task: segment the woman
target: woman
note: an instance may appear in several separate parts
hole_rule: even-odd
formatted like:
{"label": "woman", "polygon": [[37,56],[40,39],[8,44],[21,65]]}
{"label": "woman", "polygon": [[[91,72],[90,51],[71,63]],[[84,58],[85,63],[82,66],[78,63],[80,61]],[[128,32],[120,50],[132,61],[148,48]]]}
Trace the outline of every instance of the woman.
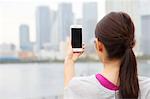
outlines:
{"label": "woman", "polygon": [[99,22],[98,21],[95,31],[95,39],[96,37],[95,44],[97,53],[102,62],[104,66],[104,68],[102,72],[95,75],[90,76],[86,77],[74,77],[75,73],[74,67],[74,63],[83,52],[79,53],[73,53],[72,51],[71,44],[69,44],[68,53],[68,54],[65,60],[65,85],[64,98],[67,99],[121,99],[150,99],[150,79],[148,78],[142,77],[138,77],[137,72],[137,64],[136,59],[134,53],[132,49],[134,47],[135,43],[134,29],[134,25],[129,15],[125,13],[121,12],[112,12],[108,14]]}

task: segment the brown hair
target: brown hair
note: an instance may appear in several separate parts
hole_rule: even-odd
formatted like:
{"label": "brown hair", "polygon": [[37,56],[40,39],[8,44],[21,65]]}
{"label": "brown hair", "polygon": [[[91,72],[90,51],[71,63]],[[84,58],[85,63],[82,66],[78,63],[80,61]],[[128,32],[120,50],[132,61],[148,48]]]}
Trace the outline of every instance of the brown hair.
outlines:
{"label": "brown hair", "polygon": [[136,59],[134,53],[132,49],[133,48],[135,44],[134,33],[134,25],[129,15],[123,12],[112,12],[108,14],[97,24],[95,32],[95,37],[104,44],[108,54],[108,58],[111,59],[121,59],[121,63],[120,67],[119,76],[120,83],[119,90],[119,97],[122,98],[132,98],[137,99],[139,94],[139,84],[137,74],[137,64]]}

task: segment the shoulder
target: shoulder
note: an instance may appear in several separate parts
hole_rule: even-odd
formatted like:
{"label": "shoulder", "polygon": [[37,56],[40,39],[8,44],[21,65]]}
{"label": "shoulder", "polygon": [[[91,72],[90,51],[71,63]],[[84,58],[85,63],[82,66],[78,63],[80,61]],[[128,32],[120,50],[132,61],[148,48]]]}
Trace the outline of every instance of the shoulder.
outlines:
{"label": "shoulder", "polygon": [[76,77],[72,78],[72,79],[69,83],[67,87],[65,87],[65,91],[64,89],[65,95],[78,96],[84,96],[90,94],[88,93],[93,94],[95,94],[95,92],[100,92],[96,90],[98,90],[98,88],[96,84],[97,83],[96,80],[95,75],[90,75],[92,76],[80,77]]}
{"label": "shoulder", "polygon": [[141,99],[145,98],[143,99],[149,99],[150,95],[150,78],[146,77],[139,76],[139,83],[141,95],[141,97],[144,97]]}
{"label": "shoulder", "polygon": [[71,81],[70,81],[68,86],[66,86],[71,88],[74,87],[75,89],[80,88],[80,89],[84,87],[88,87],[88,85],[92,85],[93,82],[94,84],[95,79],[95,75],[90,75],[92,76],[78,77],[73,77]]}
{"label": "shoulder", "polygon": [[139,84],[142,86],[149,86],[150,89],[150,78],[148,77],[140,76],[138,77],[139,81]]}
{"label": "shoulder", "polygon": [[113,91],[111,91],[107,89],[100,85],[100,84],[96,78],[95,75],[90,75],[92,76],[80,77],[76,77],[72,78],[72,79],[69,83],[69,85],[65,88],[64,93],[64,99],[107,99],[105,98],[109,99],[112,99],[114,96],[115,92]]}

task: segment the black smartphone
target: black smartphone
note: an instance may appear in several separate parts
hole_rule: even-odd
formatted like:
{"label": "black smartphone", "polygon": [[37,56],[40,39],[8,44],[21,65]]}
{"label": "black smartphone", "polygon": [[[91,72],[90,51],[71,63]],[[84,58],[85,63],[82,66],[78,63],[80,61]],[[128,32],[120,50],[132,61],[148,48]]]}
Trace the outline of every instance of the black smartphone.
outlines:
{"label": "black smartphone", "polygon": [[70,27],[71,31],[71,43],[73,50],[73,52],[79,52],[83,51],[82,46],[82,26],[80,25],[71,25],[71,29]]}

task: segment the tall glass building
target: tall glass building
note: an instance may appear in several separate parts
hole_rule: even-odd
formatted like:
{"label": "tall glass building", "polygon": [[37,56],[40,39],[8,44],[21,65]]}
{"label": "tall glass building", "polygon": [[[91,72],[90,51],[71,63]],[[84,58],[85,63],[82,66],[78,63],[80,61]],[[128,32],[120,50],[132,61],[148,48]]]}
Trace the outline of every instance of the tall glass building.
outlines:
{"label": "tall glass building", "polygon": [[142,0],[140,1],[140,5],[141,19],[141,32],[140,41],[141,39],[140,46],[140,51],[141,51],[143,55],[147,55],[150,56],[150,43],[149,45],[150,39],[150,1],[148,0]]}
{"label": "tall glass building", "polygon": [[60,3],[58,7],[58,27],[59,37],[59,41],[65,41],[67,36],[69,36],[70,30],[70,25],[74,24],[73,23],[74,16],[72,10],[72,4],[70,3]]}
{"label": "tall glass building", "polygon": [[29,32],[29,26],[25,24],[21,24],[23,25],[20,25],[19,30],[20,36],[19,34],[20,38],[19,37],[20,40],[20,49],[24,51],[27,51],[32,50],[30,41]]}
{"label": "tall glass building", "polygon": [[86,42],[88,42],[92,40],[93,37],[94,39],[95,26],[96,28],[97,20],[97,15],[98,17],[97,10],[97,3],[95,2],[86,2],[88,3],[84,3],[83,6],[83,14],[82,12],[83,20],[83,40]]}
{"label": "tall glass building", "polygon": [[37,35],[36,36],[37,44],[38,48],[37,46],[38,49],[43,49],[45,44],[49,44],[50,43],[51,33],[50,34],[51,26],[51,19],[49,7],[45,6],[41,6],[37,8],[36,13],[36,31]]}

